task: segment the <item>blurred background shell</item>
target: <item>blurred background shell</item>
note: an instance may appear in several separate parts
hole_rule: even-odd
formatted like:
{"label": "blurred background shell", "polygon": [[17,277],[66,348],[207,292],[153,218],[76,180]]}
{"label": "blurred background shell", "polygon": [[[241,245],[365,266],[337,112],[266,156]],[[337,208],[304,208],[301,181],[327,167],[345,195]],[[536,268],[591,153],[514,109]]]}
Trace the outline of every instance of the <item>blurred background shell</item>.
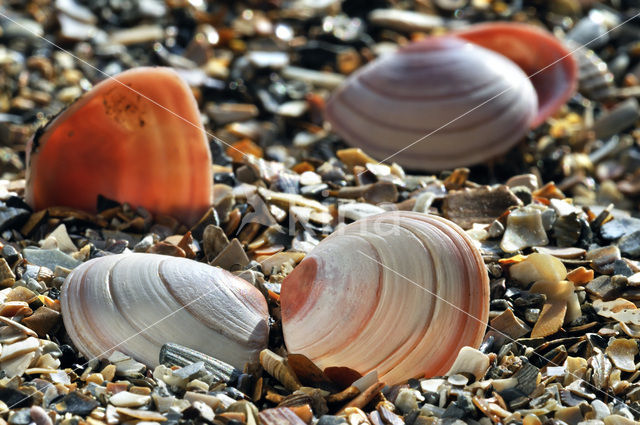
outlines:
{"label": "blurred background shell", "polygon": [[351,75],[334,93],[327,104],[326,117],[333,129],[349,143],[360,148],[380,160],[395,161],[409,168],[434,171],[482,163],[506,152],[522,139],[529,129],[540,124],[563,105],[574,92],[577,84],[577,66],[567,49],[552,35],[531,25],[508,23],[489,23],[474,25],[446,36],[429,38],[412,43],[395,52],[383,55]]}
{"label": "blurred background shell", "polygon": [[440,170],[481,162],[506,151],[523,137],[536,113],[537,99],[532,85],[520,68],[499,54],[456,38],[441,37],[428,39],[411,44],[399,51],[382,56],[350,76],[347,82],[333,94],[327,105],[326,116],[335,131],[353,145],[361,148],[380,161],[388,158],[412,169]]}

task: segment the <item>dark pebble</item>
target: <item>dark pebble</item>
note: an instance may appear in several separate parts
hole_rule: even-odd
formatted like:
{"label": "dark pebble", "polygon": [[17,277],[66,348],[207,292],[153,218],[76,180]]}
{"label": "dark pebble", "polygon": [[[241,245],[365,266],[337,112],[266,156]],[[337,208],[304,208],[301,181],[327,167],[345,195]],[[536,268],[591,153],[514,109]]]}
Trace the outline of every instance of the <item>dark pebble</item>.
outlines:
{"label": "dark pebble", "polygon": [[[226,387],[222,392],[228,396],[236,400],[242,400],[242,399],[246,398],[246,393],[244,393],[233,387]],[[245,376],[249,376],[251,375],[242,374]]]}
{"label": "dark pebble", "polygon": [[346,424],[347,422],[345,418],[331,415],[324,415],[319,418],[319,419],[316,425],[337,425],[345,423]]}
{"label": "dark pebble", "polygon": [[252,375],[242,373],[238,378],[237,383],[237,389],[243,393],[246,394],[251,394],[251,393],[253,386],[253,382]]}
{"label": "dark pebble", "polygon": [[232,162],[231,158],[226,154],[226,147],[218,140],[212,138],[209,143],[213,161],[215,165],[228,166]]}
{"label": "dark pebble", "polygon": [[6,200],[6,206],[12,208],[23,209],[31,212],[32,210],[31,206],[28,205],[23,198],[16,196],[11,196],[10,198]]}
{"label": "dark pebble", "polygon": [[614,299],[618,296],[620,287],[612,283],[612,278],[609,276],[599,276],[587,284],[585,288],[590,293],[606,301]]}
{"label": "dark pebble", "polygon": [[521,308],[542,308],[542,307],[546,300],[546,296],[544,294],[532,293],[526,293],[521,296],[517,298],[513,301],[514,306]]}
{"label": "dark pebble", "polygon": [[404,415],[404,421],[406,425],[413,425],[420,414],[421,411],[418,409],[413,409],[413,410]]}
{"label": "dark pebble", "polygon": [[502,267],[497,263],[491,263],[486,266],[491,277],[496,279],[501,277],[503,272]]}
{"label": "dark pebble", "polygon": [[425,403],[433,405],[438,405],[439,403],[439,394],[435,392],[427,392],[422,394],[425,399]]}
{"label": "dark pebble", "polygon": [[516,388],[522,392],[524,396],[528,396],[536,389],[538,384],[537,381],[539,370],[537,367],[530,363],[525,363],[513,376],[513,378],[516,378],[518,382]]}
{"label": "dark pebble", "polygon": [[66,279],[64,277],[60,276],[58,277],[56,277],[52,280],[51,285],[54,289],[58,289],[61,288],[64,283]]}
{"label": "dark pebble", "polygon": [[407,383],[409,386],[411,388],[415,390],[420,390],[421,387],[420,382],[418,379],[412,378],[408,380]]}
{"label": "dark pebble", "polygon": [[610,221],[604,224],[601,229],[601,235],[603,239],[610,240],[614,240],[619,238],[626,234],[637,231],[640,231],[640,219],[627,217],[621,217]]}
{"label": "dark pebble", "polygon": [[181,424],[182,415],[181,413],[173,411],[169,411],[165,416],[167,420],[162,422],[163,424],[164,425],[178,425],[179,421]]}
{"label": "dark pebble", "polygon": [[56,412],[60,414],[69,413],[84,416],[88,415],[100,404],[95,399],[82,395],[77,392],[71,392],[50,407],[56,410]]}
{"label": "dark pebble", "polygon": [[78,359],[77,355],[74,349],[70,345],[64,344],[59,347],[62,353],[60,358],[61,364],[60,368],[70,368],[75,363],[77,363]]}
{"label": "dark pebble", "polygon": [[499,278],[501,279],[494,280],[490,282],[490,291],[491,299],[498,299],[504,296],[505,296],[506,290],[505,279],[503,278]]}
{"label": "dark pebble", "polygon": [[632,276],[633,272],[627,263],[623,260],[616,260],[613,264],[613,273],[616,275],[622,275],[626,277]]}
{"label": "dark pebble", "polygon": [[635,231],[626,235],[622,236],[618,242],[618,246],[622,254],[631,258],[635,258],[640,257],[640,229],[639,231]]}
{"label": "dark pebble", "polygon": [[0,388],[0,401],[4,402],[8,406],[17,408],[26,407],[30,407],[33,403],[33,398],[29,396],[29,395],[15,389],[9,388]]}
{"label": "dark pebble", "polygon": [[232,187],[236,186],[237,182],[233,174],[234,173],[215,173],[214,176],[214,183],[219,184],[225,184]]}
{"label": "dark pebble", "polygon": [[524,317],[526,321],[532,324],[537,322],[538,319],[541,311],[539,308],[526,308],[524,312]]}
{"label": "dark pebble", "polygon": [[183,419],[190,420],[198,419],[200,416],[200,411],[194,407],[192,406],[191,406],[186,409],[182,411],[182,415]]}
{"label": "dark pebble", "polygon": [[495,339],[494,335],[490,335],[483,341],[479,348],[479,351],[486,354],[492,352]]}
{"label": "dark pebble", "polygon": [[246,165],[242,165],[236,169],[236,174],[239,181],[244,183],[248,183],[250,184],[255,182],[259,177],[256,170],[251,167]]}
{"label": "dark pebble", "polygon": [[509,308],[509,304],[507,300],[503,299],[495,299],[490,301],[490,309],[494,311],[503,311],[508,309]]}
{"label": "dark pebble", "polygon": [[593,232],[587,220],[584,217],[580,219],[581,228],[579,240],[576,244],[577,247],[585,249],[593,242]]}
{"label": "dark pebble", "polygon": [[9,245],[5,245],[2,249],[1,254],[2,256],[7,262],[10,266],[13,266],[18,260],[22,259],[22,256],[13,246]]}
{"label": "dark pebble", "polygon": [[16,208],[5,206],[0,206],[0,232],[9,228],[18,228],[22,226],[30,216],[30,212],[28,210],[20,208]]}
{"label": "dark pebble", "polygon": [[574,246],[580,238],[582,225],[580,219],[575,213],[571,213],[571,214],[560,217],[554,222],[552,229],[552,233],[557,242],[557,245],[561,247],[567,247]]}
{"label": "dark pebble", "polygon": [[203,237],[204,229],[209,225],[220,226],[220,220],[217,212],[214,208],[210,208],[200,220],[191,229],[192,235],[194,239],[198,241],[202,241]]}
{"label": "dark pebble", "polygon": [[518,186],[511,188],[511,190],[515,196],[516,195],[521,201],[522,201],[524,205],[529,205],[532,201],[532,195],[531,191],[528,187],[524,186]]}
{"label": "dark pebble", "polygon": [[473,404],[471,400],[468,396],[462,394],[458,396],[458,399],[450,404],[445,411],[442,416],[443,419],[450,418],[454,418],[461,419],[465,417],[474,413],[475,409]]}
{"label": "dark pebble", "polygon": [[128,247],[130,243],[126,240],[119,239],[121,240],[109,240],[105,246],[104,250],[111,253],[116,254],[120,254],[124,252]]}
{"label": "dark pebble", "polygon": [[591,267],[597,272],[603,274],[613,274],[614,262],[621,259],[620,251],[617,246],[611,245],[610,246],[591,248],[586,255],[586,259],[592,262]]}
{"label": "dark pebble", "polygon": [[117,201],[111,199],[99,194],[97,198],[97,212],[100,213],[106,210],[113,208],[120,207],[121,204]]}
{"label": "dark pebble", "polygon": [[55,288],[50,288],[48,292],[48,297],[54,300],[58,299],[60,295],[60,290],[54,287]]}

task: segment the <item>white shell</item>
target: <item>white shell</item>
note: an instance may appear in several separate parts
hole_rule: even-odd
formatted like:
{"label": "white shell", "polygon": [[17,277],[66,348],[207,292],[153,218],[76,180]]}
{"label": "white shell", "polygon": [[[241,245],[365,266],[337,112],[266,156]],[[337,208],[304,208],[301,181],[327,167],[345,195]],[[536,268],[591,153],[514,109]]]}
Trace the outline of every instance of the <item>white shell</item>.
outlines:
{"label": "white shell", "polygon": [[107,256],[88,261],[72,271],[64,283],[60,297],[64,322],[67,332],[78,349],[87,359],[108,357],[114,350],[120,351],[149,366],[157,366],[160,347],[167,342],[177,343],[210,355],[241,369],[246,362],[257,360],[260,351],[268,345],[268,308],[263,295],[253,286],[224,270],[191,260],[161,255],[136,253]]}
{"label": "white shell", "polygon": [[488,276],[482,258],[471,240],[460,227],[442,218],[414,212],[389,212],[360,220],[333,234],[319,244],[283,282],[281,293],[283,333],[288,351],[305,355],[320,367],[347,366],[364,375],[376,369],[382,382],[394,384],[416,376],[444,374],[451,367],[459,350],[466,345],[478,347],[483,338],[489,311],[489,293]]}
{"label": "white shell", "polygon": [[351,144],[360,148],[377,159],[394,161],[413,169],[440,170],[482,162],[505,152],[520,140],[528,130],[537,113],[537,96],[533,86],[523,71],[513,62],[500,54],[454,37],[432,37],[381,57],[354,73],[332,96],[327,105],[326,116],[335,131]]}

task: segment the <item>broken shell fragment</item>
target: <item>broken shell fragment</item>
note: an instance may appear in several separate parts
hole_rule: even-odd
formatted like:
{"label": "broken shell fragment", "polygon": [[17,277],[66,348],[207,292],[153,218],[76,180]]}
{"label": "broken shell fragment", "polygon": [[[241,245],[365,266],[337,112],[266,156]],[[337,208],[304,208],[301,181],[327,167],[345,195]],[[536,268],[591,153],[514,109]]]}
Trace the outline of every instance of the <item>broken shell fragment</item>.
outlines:
{"label": "broken shell fragment", "polygon": [[556,281],[560,281],[565,279],[567,275],[567,271],[562,261],[557,258],[547,254],[533,253],[524,260],[510,267],[509,271],[511,278],[523,284],[527,284],[541,280]]}
{"label": "broken shell fragment", "polygon": [[69,274],[62,288],[61,299],[62,314],[67,332],[80,352],[87,358],[106,358],[116,349],[150,366],[157,366],[161,347],[168,342],[173,342],[213,356],[241,370],[246,362],[256,361],[261,350],[266,348],[268,333],[268,311],[266,301],[260,292],[245,281],[221,269],[187,259],[160,255],[135,253],[108,256],[94,259],[80,265]]}
{"label": "broken shell fragment", "polygon": [[507,226],[500,244],[502,250],[509,253],[513,253],[525,248],[540,245],[547,245],[549,241],[543,225],[541,210],[532,206],[527,206],[512,210],[507,219]]}
{"label": "broken shell fragment", "polygon": [[479,381],[484,376],[490,365],[490,360],[488,356],[476,349],[468,347],[463,347],[460,351],[455,361],[446,375],[449,376],[462,373],[468,373],[474,375]]}
{"label": "broken shell fragment", "polygon": [[99,194],[117,201],[145,207],[149,212],[173,216],[188,224],[193,224],[204,214],[212,201],[211,155],[196,101],[186,83],[172,69],[143,67],[127,71],[101,82],[53,120],[30,140],[27,147],[26,201],[36,210],[54,206],[68,206],[92,212],[96,210],[96,200]]}
{"label": "broken shell fragment", "polygon": [[159,355],[159,363],[174,366],[184,367],[197,362],[202,362],[204,367],[214,378],[218,382],[226,382],[233,381],[239,377],[242,372],[230,365],[215,358],[209,356],[187,347],[172,343],[166,343],[161,347]]}
{"label": "broken shell fragment", "polygon": [[611,342],[606,349],[606,353],[612,361],[615,366],[621,370],[627,372],[632,372],[636,371],[635,357],[638,353],[638,347],[635,340],[631,339],[618,338]]}
{"label": "broken shell fragment", "polygon": [[396,383],[420,375],[431,376],[448,372],[462,346],[479,347],[488,320],[489,302],[488,276],[481,257],[470,238],[455,224],[439,217],[413,212],[388,212],[356,221],[322,241],[287,277],[281,287],[281,302],[284,340],[290,353],[304,354],[321,368],[346,366],[364,375],[376,369],[383,382]]}

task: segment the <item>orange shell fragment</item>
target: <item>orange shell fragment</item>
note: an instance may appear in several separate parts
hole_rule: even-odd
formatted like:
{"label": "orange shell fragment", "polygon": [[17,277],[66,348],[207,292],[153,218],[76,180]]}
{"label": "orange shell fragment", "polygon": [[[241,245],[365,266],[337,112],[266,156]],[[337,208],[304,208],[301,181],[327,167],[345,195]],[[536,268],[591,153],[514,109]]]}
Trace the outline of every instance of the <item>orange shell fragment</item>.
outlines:
{"label": "orange shell fragment", "polygon": [[245,155],[251,154],[259,158],[263,158],[263,152],[262,148],[249,139],[244,139],[238,142],[237,142],[230,146],[226,149],[226,153],[231,157],[234,162],[241,162]]}
{"label": "orange shell fragment", "polygon": [[95,213],[98,195],[136,206],[142,206],[153,213],[173,216],[188,224],[196,222],[211,204],[212,190],[211,154],[196,102],[187,84],[172,69],[143,67],[124,72],[97,85],[35,135],[27,145],[27,173],[26,200],[36,210],[57,206],[67,206]]}

